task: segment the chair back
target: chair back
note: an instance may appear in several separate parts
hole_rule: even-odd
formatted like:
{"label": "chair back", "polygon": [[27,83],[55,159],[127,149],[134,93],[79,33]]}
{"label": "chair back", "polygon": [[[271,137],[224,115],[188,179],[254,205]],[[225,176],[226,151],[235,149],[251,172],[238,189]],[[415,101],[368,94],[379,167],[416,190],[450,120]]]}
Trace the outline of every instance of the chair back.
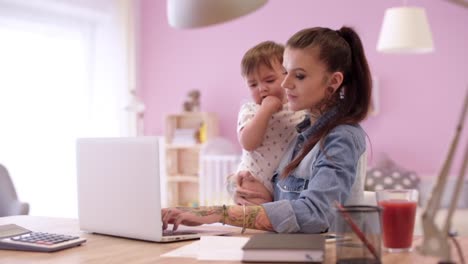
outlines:
{"label": "chair back", "polygon": [[20,202],[17,197],[16,191],[13,184],[8,171],[4,165],[0,164],[0,217],[14,215],[24,215],[29,213],[29,204]]}
{"label": "chair back", "polygon": [[364,191],[364,199],[362,204],[364,205],[377,206],[376,192],[372,191]]}
{"label": "chair back", "polygon": [[351,189],[350,195],[345,203],[345,205],[360,205],[364,204],[364,183],[366,175],[367,169],[367,149],[360,157],[358,161],[356,172],[356,177],[353,185]]}

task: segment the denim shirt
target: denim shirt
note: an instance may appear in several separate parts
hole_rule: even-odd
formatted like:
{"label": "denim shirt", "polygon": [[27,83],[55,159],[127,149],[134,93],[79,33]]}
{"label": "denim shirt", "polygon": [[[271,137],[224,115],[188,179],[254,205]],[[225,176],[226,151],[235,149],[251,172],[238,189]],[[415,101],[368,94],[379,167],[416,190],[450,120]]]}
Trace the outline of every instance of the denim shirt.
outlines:
{"label": "denim shirt", "polygon": [[344,204],[349,196],[356,177],[359,158],[366,152],[365,131],[358,125],[340,125],[331,130],[329,134],[323,138],[323,151],[320,147],[320,142],[307,154],[296,169],[285,178],[280,178],[280,173],[291,161],[306,140],[312,136],[319,128],[336,114],[336,108],[324,114],[311,127],[309,119],[304,120],[298,127],[299,132],[296,139],[291,143],[278,168],[272,180],[274,188],[274,201],[262,205],[264,208],[275,231],[281,233],[292,233],[296,232],[307,233],[318,233],[325,232],[332,226],[334,219],[334,200]]}

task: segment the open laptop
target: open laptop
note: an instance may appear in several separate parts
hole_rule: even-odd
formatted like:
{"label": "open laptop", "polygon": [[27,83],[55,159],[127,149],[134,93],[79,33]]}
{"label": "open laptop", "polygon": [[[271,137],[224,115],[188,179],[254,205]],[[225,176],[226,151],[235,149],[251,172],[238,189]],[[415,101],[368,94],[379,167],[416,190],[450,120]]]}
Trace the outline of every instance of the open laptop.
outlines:
{"label": "open laptop", "polygon": [[[199,238],[202,235],[222,235],[228,232],[211,231],[205,230],[199,232],[189,227],[180,226],[178,230],[173,233],[169,231],[163,235],[161,215],[161,203],[159,165],[159,150],[157,137],[134,137],[132,138],[82,138],[77,140],[78,207],[80,229],[84,231],[136,239],[158,242],[167,242]],[[168,230],[172,230],[171,226]]]}

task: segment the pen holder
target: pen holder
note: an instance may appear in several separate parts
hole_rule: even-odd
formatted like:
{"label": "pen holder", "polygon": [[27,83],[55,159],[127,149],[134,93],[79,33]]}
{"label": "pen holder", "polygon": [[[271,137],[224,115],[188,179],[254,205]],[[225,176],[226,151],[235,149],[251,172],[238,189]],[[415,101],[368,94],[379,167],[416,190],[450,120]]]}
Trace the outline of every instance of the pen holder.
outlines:
{"label": "pen holder", "polygon": [[345,263],[349,264],[360,263],[381,263],[381,236],[380,213],[380,208],[375,206],[344,206],[336,211],[336,231],[337,235],[336,246],[336,262],[341,264]]}

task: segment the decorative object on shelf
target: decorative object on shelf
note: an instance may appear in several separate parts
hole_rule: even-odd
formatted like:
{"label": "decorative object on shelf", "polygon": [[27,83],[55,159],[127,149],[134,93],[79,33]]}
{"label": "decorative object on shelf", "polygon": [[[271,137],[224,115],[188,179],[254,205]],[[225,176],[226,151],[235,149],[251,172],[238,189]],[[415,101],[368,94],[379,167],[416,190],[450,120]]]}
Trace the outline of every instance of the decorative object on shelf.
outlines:
{"label": "decorative object on shelf", "polygon": [[200,98],[201,94],[199,90],[190,90],[188,94],[188,100],[184,102],[183,106],[183,110],[186,112],[199,112],[200,110]]}
{"label": "decorative object on shelf", "polygon": [[203,122],[200,127],[198,131],[198,139],[199,143],[205,143],[207,140],[207,124],[204,122]]}
{"label": "decorative object on shelf", "polygon": [[468,88],[465,93],[465,96],[460,117],[456,127],[456,131],[451,143],[450,147],[445,160],[433,189],[429,201],[422,214],[423,236],[423,243],[418,248],[421,253],[425,255],[437,256],[441,259],[441,263],[453,263],[451,254],[450,239],[455,243],[459,255],[461,259],[461,263],[464,263],[464,258],[458,243],[455,237],[457,234],[451,231],[452,217],[462,188],[468,162],[468,142],[465,147],[462,159],[462,162],[450,205],[443,227],[436,226],[435,218],[440,208],[441,200],[445,191],[445,187],[457,148],[459,143],[467,113],[468,105]]}
{"label": "decorative object on shelf", "polygon": [[367,172],[365,183],[365,190],[370,191],[375,191],[385,189],[419,189],[420,179],[416,173],[403,168],[397,164],[384,153],[381,158],[376,165],[369,169]]}
{"label": "decorative object on shelf", "polygon": [[258,9],[265,4],[268,0],[167,0],[167,16],[169,25],[175,28],[197,28],[216,24],[235,19],[242,16],[250,13]]}
{"label": "decorative object on shelf", "polygon": [[403,6],[386,9],[377,46],[377,51],[385,53],[428,53],[434,51],[432,36],[428,20],[424,8]]}

